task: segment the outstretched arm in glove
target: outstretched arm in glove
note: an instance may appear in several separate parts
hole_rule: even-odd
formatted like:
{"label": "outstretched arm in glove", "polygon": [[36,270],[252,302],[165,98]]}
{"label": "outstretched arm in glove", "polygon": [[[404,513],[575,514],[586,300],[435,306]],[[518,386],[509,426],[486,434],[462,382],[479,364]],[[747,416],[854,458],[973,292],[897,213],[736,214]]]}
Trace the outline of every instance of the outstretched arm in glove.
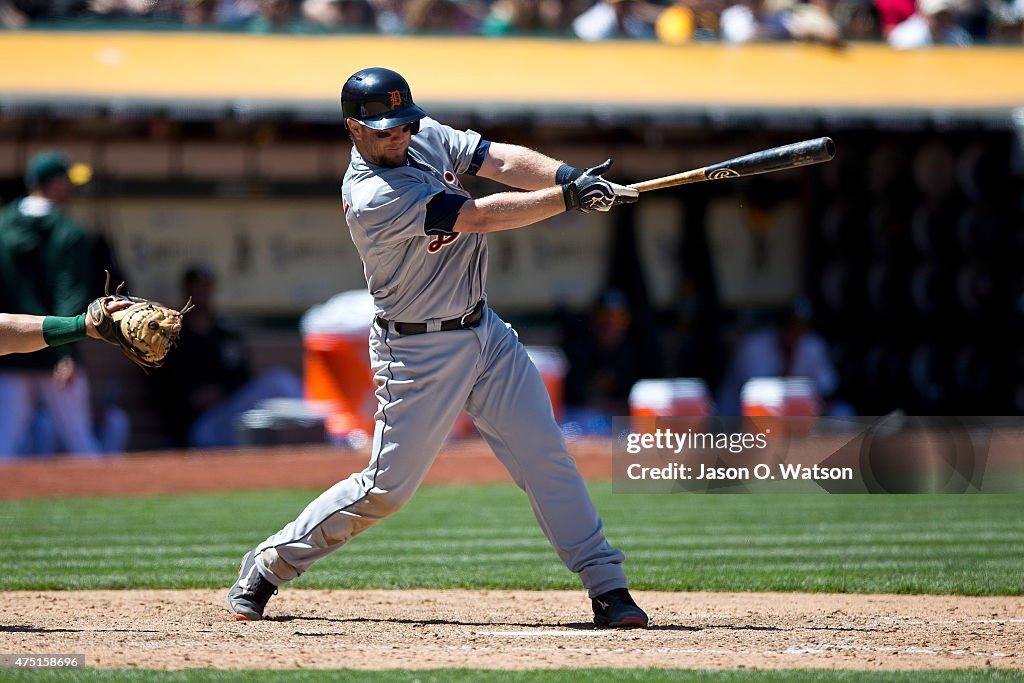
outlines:
{"label": "outstretched arm in glove", "polygon": [[[120,347],[128,358],[144,369],[160,367],[169,351],[177,342],[181,331],[183,315],[193,309],[191,298],[179,312],[160,303],[124,294],[125,282],[120,283],[112,296],[109,291],[110,275],[108,270],[103,296],[90,303],[86,315],[99,337]],[[129,305],[111,312],[110,307],[111,302],[124,303]]]}
{"label": "outstretched arm in glove", "polygon": [[[79,340],[89,336],[97,339],[101,338],[86,314],[71,317],[45,316],[22,314],[0,313],[0,355],[34,352],[50,346],[57,346]],[[129,307],[130,301],[112,301],[106,304],[107,311],[111,314]]]}

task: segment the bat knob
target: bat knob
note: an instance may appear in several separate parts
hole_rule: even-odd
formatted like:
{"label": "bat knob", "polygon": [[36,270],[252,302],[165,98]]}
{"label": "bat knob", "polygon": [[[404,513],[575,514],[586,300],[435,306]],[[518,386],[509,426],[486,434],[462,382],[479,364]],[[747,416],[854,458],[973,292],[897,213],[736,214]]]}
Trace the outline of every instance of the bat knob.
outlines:
{"label": "bat knob", "polygon": [[834,158],[836,152],[835,145],[832,139],[828,137],[822,138],[824,149],[827,155],[828,159]]}

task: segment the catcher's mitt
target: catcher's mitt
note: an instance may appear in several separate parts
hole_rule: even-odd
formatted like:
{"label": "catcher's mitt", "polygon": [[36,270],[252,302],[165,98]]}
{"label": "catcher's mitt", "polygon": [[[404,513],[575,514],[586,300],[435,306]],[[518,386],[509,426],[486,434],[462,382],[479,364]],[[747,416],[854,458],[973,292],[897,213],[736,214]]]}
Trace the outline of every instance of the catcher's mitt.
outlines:
{"label": "catcher's mitt", "polygon": [[[110,273],[106,270],[105,294],[89,303],[87,315],[101,338],[120,347],[130,359],[143,368],[155,368],[160,366],[173,345],[177,342],[181,329],[183,316],[194,307],[190,299],[179,312],[162,304],[122,293],[125,288],[124,281],[116,289],[114,295],[109,294]],[[108,301],[130,301],[132,305],[112,313],[107,310]]]}

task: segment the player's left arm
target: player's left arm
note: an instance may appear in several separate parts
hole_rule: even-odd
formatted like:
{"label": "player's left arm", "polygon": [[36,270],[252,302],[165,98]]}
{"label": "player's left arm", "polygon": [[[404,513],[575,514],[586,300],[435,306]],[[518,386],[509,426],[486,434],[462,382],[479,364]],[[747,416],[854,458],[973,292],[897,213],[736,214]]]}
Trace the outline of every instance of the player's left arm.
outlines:
{"label": "player's left arm", "polygon": [[[482,148],[483,158],[478,160],[479,166],[476,174],[519,189],[542,189],[555,185],[564,185],[578,179],[591,169],[578,168],[552,158],[523,146],[501,142],[484,142]],[[630,195],[630,200],[635,202],[636,193],[623,185],[615,185],[617,195]],[[606,172],[611,164],[610,158],[605,166],[594,167],[601,173]],[[477,156],[481,153],[478,147]]]}
{"label": "player's left arm", "polygon": [[533,191],[564,185],[578,179],[586,170],[574,167],[528,147],[508,143],[486,140],[474,131],[459,131],[429,120],[424,130],[429,135],[436,135],[451,154],[451,160],[456,172],[483,177],[515,189]]}
{"label": "player's left arm", "polygon": [[537,190],[568,182],[581,175],[583,171],[529,148],[505,143],[490,142],[476,175],[496,181],[513,188],[528,190]]}

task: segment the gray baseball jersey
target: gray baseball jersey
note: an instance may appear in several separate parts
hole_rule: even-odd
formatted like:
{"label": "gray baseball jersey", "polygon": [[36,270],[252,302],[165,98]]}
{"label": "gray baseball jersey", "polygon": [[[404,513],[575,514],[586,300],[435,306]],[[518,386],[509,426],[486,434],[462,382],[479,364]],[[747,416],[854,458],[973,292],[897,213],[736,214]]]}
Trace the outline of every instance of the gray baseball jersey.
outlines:
{"label": "gray baseball jersey", "polygon": [[[465,409],[486,441],[528,497],[541,528],[566,566],[579,575],[591,598],[626,585],[621,553],[606,541],[600,519],[558,427],[543,380],[513,329],[485,305],[477,325],[412,334],[373,323],[370,332],[370,357],[378,407],[369,466],[329,489],[309,504],[295,520],[257,546],[256,567],[275,586],[295,578],[321,558],[343,546],[348,540],[399,509],[412,495],[425,476],[461,410]],[[441,191],[468,198],[456,175],[467,170],[481,142],[478,133],[457,131],[426,118],[411,142],[407,165],[393,169],[369,165],[355,149],[343,186],[344,207],[352,238],[362,258],[367,281],[379,315],[390,321],[418,323],[459,318],[483,299],[486,276],[486,239],[482,234],[427,233],[427,203]]]}
{"label": "gray baseball jersey", "polygon": [[424,226],[427,202],[435,195],[442,192],[469,197],[457,176],[465,173],[481,140],[480,135],[472,131],[456,131],[429,118],[423,118],[417,135],[412,136],[406,166],[390,168],[372,166],[353,148],[351,162],[343,183],[344,208],[351,236],[363,263],[365,276],[379,314],[387,320],[422,321],[457,317],[474,306],[483,297],[487,271],[487,239],[483,234],[426,235]]}

